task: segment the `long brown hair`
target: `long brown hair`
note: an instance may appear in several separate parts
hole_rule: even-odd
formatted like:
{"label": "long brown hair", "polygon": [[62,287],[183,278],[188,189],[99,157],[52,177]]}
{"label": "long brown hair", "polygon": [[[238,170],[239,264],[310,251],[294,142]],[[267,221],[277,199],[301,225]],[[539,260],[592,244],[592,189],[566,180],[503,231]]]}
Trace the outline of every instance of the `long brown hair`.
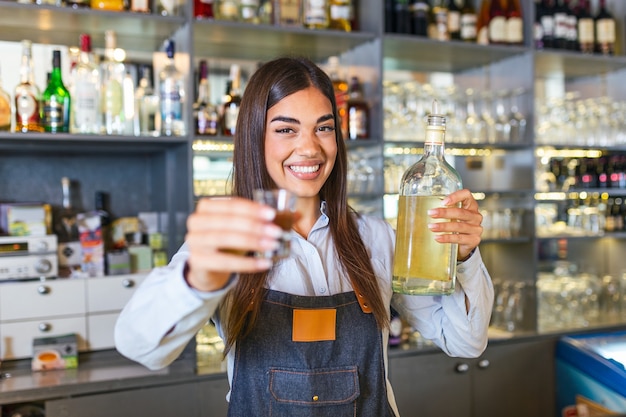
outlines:
{"label": "long brown hair", "polygon": [[[331,101],[336,126],[340,126],[332,82],[318,66],[306,58],[294,57],[282,57],[264,64],[250,78],[242,99],[236,130],[233,169],[233,195],[251,198],[254,188],[276,188],[266,168],[264,146],[266,117],[268,109],[287,96],[312,86],[322,92]],[[333,239],[337,257],[343,269],[368,301],[380,329],[388,326],[388,308],[384,305],[376,277],[366,247],[360,236],[353,211],[347,204],[347,160],[346,149],[340,129],[336,129],[337,157],[332,172],[320,191],[320,200],[325,201],[331,235]],[[246,336],[256,321],[265,290],[268,275],[268,271],[254,274],[242,274],[225,305],[228,311],[226,323],[226,354],[236,341]]]}

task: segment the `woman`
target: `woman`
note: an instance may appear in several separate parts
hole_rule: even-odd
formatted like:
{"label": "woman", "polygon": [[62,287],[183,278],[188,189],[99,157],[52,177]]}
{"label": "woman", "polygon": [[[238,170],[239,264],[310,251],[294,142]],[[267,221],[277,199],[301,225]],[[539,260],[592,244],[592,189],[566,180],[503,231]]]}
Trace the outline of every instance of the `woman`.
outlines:
{"label": "woman", "polygon": [[[225,342],[230,386],[229,416],[398,416],[398,410],[386,375],[388,327],[391,305],[417,329],[449,355],[475,357],[485,349],[493,295],[492,285],[477,248],[482,231],[478,204],[467,189],[448,195],[444,207],[432,211],[431,217],[457,220],[452,222],[433,222],[432,230],[436,233],[437,241],[458,243],[458,285],[453,295],[442,297],[422,297],[391,294],[391,276],[394,241],[393,229],[383,220],[356,214],[347,206],[346,185],[347,161],[345,145],[340,132],[332,83],[323,71],[307,59],[282,57],[261,66],[250,79],[243,98],[236,130],[232,198],[202,199],[188,219],[186,241],[167,267],[154,270],[124,309],[116,326],[116,346],[121,353],[155,370],[171,363],[200,328],[212,317]],[[241,255],[253,251],[273,250],[282,231],[272,223],[273,210],[250,200],[255,188],[284,188],[298,194],[297,211],[291,256],[273,265],[269,260]]]}

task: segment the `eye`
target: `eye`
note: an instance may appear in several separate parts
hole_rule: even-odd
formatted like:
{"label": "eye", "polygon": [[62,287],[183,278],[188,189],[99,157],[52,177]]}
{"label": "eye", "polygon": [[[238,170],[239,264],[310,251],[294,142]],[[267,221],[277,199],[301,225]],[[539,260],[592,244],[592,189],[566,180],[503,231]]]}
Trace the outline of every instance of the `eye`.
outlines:
{"label": "eye", "polygon": [[318,130],[322,132],[333,132],[335,131],[335,127],[332,125],[325,125],[319,127]]}
{"label": "eye", "polygon": [[280,133],[285,134],[294,133],[295,131],[293,128],[289,127],[281,127],[281,128],[274,129],[276,133]]}

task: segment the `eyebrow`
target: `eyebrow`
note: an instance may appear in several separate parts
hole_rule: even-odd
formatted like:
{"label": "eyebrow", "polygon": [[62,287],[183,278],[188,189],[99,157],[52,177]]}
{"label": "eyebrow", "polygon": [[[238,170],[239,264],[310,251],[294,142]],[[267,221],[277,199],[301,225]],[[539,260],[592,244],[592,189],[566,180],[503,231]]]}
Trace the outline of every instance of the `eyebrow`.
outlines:
{"label": "eyebrow", "polygon": [[[269,122],[272,123],[278,121],[289,123],[293,123],[300,124],[299,120],[291,117],[283,116],[276,116]],[[330,120],[334,119],[334,118],[332,114],[327,114],[323,116],[322,116],[317,119],[317,123],[321,123]]]}

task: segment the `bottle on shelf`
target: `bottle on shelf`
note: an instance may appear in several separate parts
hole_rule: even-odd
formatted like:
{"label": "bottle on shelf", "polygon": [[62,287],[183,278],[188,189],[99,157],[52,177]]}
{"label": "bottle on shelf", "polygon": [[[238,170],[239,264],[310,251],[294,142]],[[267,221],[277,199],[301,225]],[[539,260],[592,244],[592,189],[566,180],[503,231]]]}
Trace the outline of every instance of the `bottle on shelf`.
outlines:
{"label": "bottle on shelf", "polygon": [[54,133],[69,132],[71,104],[71,98],[69,92],[63,83],[61,69],[61,50],[53,50],[52,69],[47,87],[42,95],[42,104],[43,108],[42,117],[42,123],[44,131]]}
{"label": "bottle on shelf", "polygon": [[568,27],[566,49],[575,51],[579,51],[579,47],[578,20],[578,13],[577,9],[581,4],[577,3],[575,8],[571,0],[566,0],[567,12],[568,12],[567,17]]}
{"label": "bottle on shelf", "polygon": [[369,107],[364,97],[360,81],[357,76],[353,76],[350,81],[349,96],[347,103],[347,121],[348,119],[347,129],[348,135],[343,138],[346,139],[353,140],[360,139],[370,139],[369,127],[370,123],[369,118]]}
{"label": "bottle on shelf", "polygon": [[497,45],[506,44],[507,40],[506,28],[506,13],[507,9],[505,0],[491,0],[491,3],[489,11],[488,38],[489,44],[495,44]]}
{"label": "bottle on shelf", "polygon": [[394,27],[395,33],[406,34],[412,33],[411,13],[410,0],[395,0],[394,11]]}
{"label": "bottle on shelf", "polygon": [[423,156],[403,174],[400,187],[398,207],[398,216],[392,285],[395,292],[417,295],[442,295],[451,294],[454,290],[456,278],[457,245],[437,242],[434,235],[426,225],[434,220],[428,216],[428,209],[440,207],[443,199],[449,194],[460,189],[462,185],[460,176],[445,159],[444,146],[446,119],[440,112],[438,102],[434,99],[431,113],[427,118],[426,136]]}
{"label": "bottle on shelf", "polygon": [[449,39],[456,40],[461,40],[461,9],[458,5],[456,0],[448,0],[447,7],[447,30],[449,35]]}
{"label": "bottle on shelf", "polygon": [[259,0],[240,0],[239,11],[239,20],[246,23],[256,24],[260,24],[259,15],[259,7],[260,5]]}
{"label": "bottle on shelf", "polygon": [[102,191],[96,191],[95,196],[95,211],[98,215],[100,219],[100,225],[102,233],[102,238],[104,245],[105,251],[110,250],[113,246],[110,228],[112,221],[112,215],[109,208],[109,193]]}
{"label": "bottle on shelf", "polygon": [[201,60],[199,64],[199,72],[198,93],[196,101],[193,106],[193,111],[195,127],[195,134],[202,135],[214,136],[218,134],[218,130],[219,122],[217,113],[214,106],[211,104],[210,87],[208,76],[208,64],[206,60]]}
{"label": "bottle on shelf", "polygon": [[577,29],[578,35],[578,48],[582,53],[589,54],[594,53],[595,45],[595,37],[594,20],[591,13],[589,0],[579,0],[578,14],[577,19],[578,25]]}
{"label": "bottle on shelf", "polygon": [[214,19],[213,0],[194,0],[194,17],[198,19]]}
{"label": "bottle on shelf", "polygon": [[101,102],[100,93],[101,81],[100,72],[92,53],[91,38],[89,34],[81,34],[79,38],[80,46],[80,54],[73,73],[71,88],[71,94],[73,102],[72,111],[72,123],[70,129],[71,133],[92,134],[97,134],[101,133],[101,113],[100,106]]}
{"label": "bottle on shelf", "polygon": [[131,136],[135,134],[135,129],[139,122],[138,119],[138,113],[136,108],[135,89],[135,83],[129,68],[127,68],[124,77],[122,89],[124,114],[124,130],[123,134]]}
{"label": "bottle on shelf", "polygon": [[472,0],[463,0],[460,7],[461,11],[460,22],[460,40],[467,42],[476,42],[477,36],[477,18],[476,11],[473,4]]}
{"label": "bottle on shelf", "polygon": [[556,0],[556,4],[553,10],[554,10],[553,17],[554,15],[554,47],[558,49],[567,49],[569,26],[568,9],[567,5],[564,0]]}
{"label": "bottle on shelf", "polygon": [[329,12],[329,5],[327,0],[303,0],[303,23],[306,28],[313,29],[328,29],[330,21]]}
{"label": "bottle on shelf", "polygon": [[477,33],[476,37],[476,41],[478,44],[485,45],[489,44],[489,28],[490,16],[491,0],[483,0],[480,7],[479,13],[477,17],[476,29]]}
{"label": "bottle on shelf", "polygon": [[185,98],[185,92],[184,79],[183,75],[176,67],[174,58],[175,54],[175,41],[167,39],[165,43],[165,50],[167,58],[167,62],[165,66],[159,73],[159,91],[161,122],[161,134],[167,136],[184,136],[186,131],[183,115],[183,110]]}
{"label": "bottle on shelf", "polygon": [[160,125],[160,114],[159,97],[154,90],[150,67],[146,65],[140,66],[140,79],[137,87],[135,91],[136,108],[138,112],[137,124],[135,126],[135,135],[147,136],[151,136],[155,137],[160,135],[161,130]]}
{"label": "bottle on shelf", "polygon": [[10,131],[11,127],[12,111],[11,98],[9,94],[2,86],[2,82],[1,71],[0,73],[0,131]]}
{"label": "bottle on shelf", "polygon": [[53,217],[53,228],[58,240],[57,251],[60,277],[69,277],[74,275],[79,271],[82,260],[82,252],[78,227],[77,216],[79,211],[75,205],[75,197],[72,191],[72,185],[71,180],[67,177],[61,178],[62,198],[62,204]]}
{"label": "bottle on shelf", "polygon": [[261,0],[259,5],[257,15],[258,13],[258,24],[270,25],[274,24],[274,11],[273,13],[274,1],[272,0]]}
{"label": "bottle on shelf", "polygon": [[89,0],[65,0],[65,4],[69,7],[77,9],[80,8],[90,8],[91,6],[91,1]]}
{"label": "bottle on shelf", "polygon": [[110,11],[124,11],[125,7],[124,0],[91,0],[91,8],[96,9]]}
{"label": "bottle on shelf", "polygon": [[506,43],[510,45],[522,45],[524,42],[524,36],[523,13],[519,0],[508,0],[508,7],[506,13]]}
{"label": "bottle on shelf", "polygon": [[340,69],[340,62],[338,56],[331,56],[328,60],[328,66],[327,71],[333,85],[335,96],[337,109],[339,116],[339,123],[343,139],[348,137],[347,125],[348,123],[347,116],[347,109],[348,93],[349,87],[348,83],[341,74]]}
{"label": "bottle on shelf", "polygon": [[354,10],[353,0],[330,0],[329,11],[330,19],[328,28],[349,32],[353,30]]}
{"label": "bottle on shelf", "polygon": [[236,131],[236,125],[241,103],[241,69],[239,65],[233,64],[230,68],[230,73],[229,77],[230,89],[227,85],[227,93],[224,97],[224,102],[222,108],[222,134],[231,137],[235,135]]}
{"label": "bottle on shelf", "polygon": [[151,13],[152,9],[151,8],[151,4],[150,0],[131,0],[129,10],[133,12],[142,13]]}
{"label": "bottle on shelf", "polygon": [[429,19],[430,11],[430,5],[428,0],[415,0],[410,4],[411,26],[411,33],[418,36],[424,37],[428,36]]}
{"label": "bottle on shelf", "polygon": [[178,0],[156,0],[156,9],[158,14],[162,16],[179,16],[182,12],[182,8],[186,2],[181,2]]}
{"label": "bottle on shelf", "polygon": [[35,82],[34,77],[34,66],[32,54],[32,43],[29,39],[21,41],[22,50],[22,54],[20,70],[20,83],[16,86],[14,94],[15,106],[15,132],[43,132],[43,127],[41,123],[41,102],[40,91]]}
{"label": "bottle on shelf", "polygon": [[124,63],[119,61],[116,55],[117,40],[115,31],[110,30],[105,31],[105,43],[104,60],[100,68],[102,80],[101,93],[101,111],[103,115],[103,122],[105,134],[114,135],[122,135],[124,132],[125,120],[124,116],[123,89],[124,78],[126,72]]}
{"label": "bottle on shelf", "polygon": [[544,48],[543,39],[543,27],[541,21],[543,10],[541,0],[534,0],[534,12],[535,20],[533,24],[533,44],[535,49],[539,50]]}
{"label": "bottle on shelf", "polygon": [[544,48],[555,48],[555,32],[554,9],[554,5],[553,0],[541,0],[541,13],[542,37],[542,44]]}
{"label": "bottle on shelf", "polygon": [[600,0],[599,5],[599,10],[595,18],[596,48],[596,52],[605,55],[613,55],[615,51],[616,29],[616,24],[615,19],[606,6],[606,0]]}
{"label": "bottle on shelf", "polygon": [[302,27],[302,0],[273,0],[273,20],[275,25],[286,27]]}
{"label": "bottle on shelf", "polygon": [[448,31],[448,6],[445,0],[433,0],[431,10],[431,16],[428,34],[429,38],[447,42],[450,38],[450,35]]}
{"label": "bottle on shelf", "polygon": [[233,21],[238,21],[240,17],[240,0],[215,0],[215,5],[216,19],[220,20]]}

